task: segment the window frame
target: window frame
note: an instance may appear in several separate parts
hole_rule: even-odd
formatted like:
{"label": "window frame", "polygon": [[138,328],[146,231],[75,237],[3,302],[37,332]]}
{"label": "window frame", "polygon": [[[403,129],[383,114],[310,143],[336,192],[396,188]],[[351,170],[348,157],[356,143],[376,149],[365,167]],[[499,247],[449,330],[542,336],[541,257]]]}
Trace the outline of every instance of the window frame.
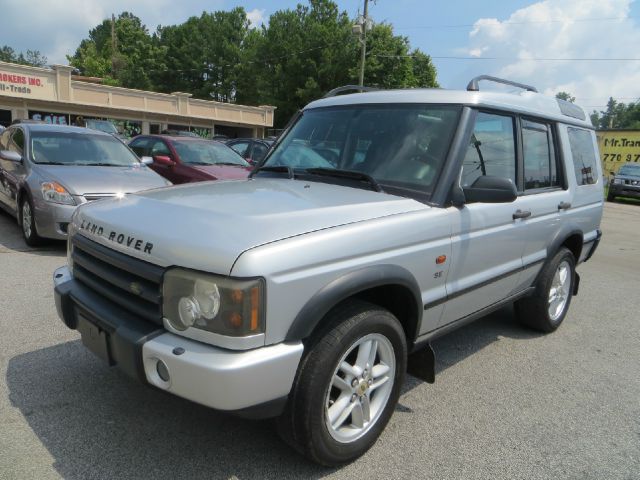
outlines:
{"label": "window frame", "polygon": [[[518,195],[525,196],[563,190],[567,189],[566,177],[563,166],[564,160],[559,153],[562,150],[558,148],[558,126],[557,122],[529,115],[517,115],[518,119],[519,147],[519,155],[518,162],[521,166],[520,168],[521,176],[518,177]],[[526,189],[524,176],[525,172],[524,157],[524,137],[523,133],[524,127],[523,122],[527,121],[547,125],[547,138],[550,148],[551,160],[555,162],[558,185],[543,187],[532,189]]]}

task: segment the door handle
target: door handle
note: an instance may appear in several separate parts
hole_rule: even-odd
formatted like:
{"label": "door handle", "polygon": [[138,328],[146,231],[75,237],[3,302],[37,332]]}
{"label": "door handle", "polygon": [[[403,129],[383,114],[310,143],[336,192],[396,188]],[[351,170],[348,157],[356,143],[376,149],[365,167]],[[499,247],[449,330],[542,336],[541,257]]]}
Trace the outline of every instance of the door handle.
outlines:
{"label": "door handle", "polygon": [[566,210],[570,208],[571,207],[571,203],[562,201],[558,205],[558,210]]}
{"label": "door handle", "polygon": [[531,216],[531,211],[524,211],[519,209],[515,212],[514,212],[512,216],[514,220],[519,219],[523,219],[527,218]]}

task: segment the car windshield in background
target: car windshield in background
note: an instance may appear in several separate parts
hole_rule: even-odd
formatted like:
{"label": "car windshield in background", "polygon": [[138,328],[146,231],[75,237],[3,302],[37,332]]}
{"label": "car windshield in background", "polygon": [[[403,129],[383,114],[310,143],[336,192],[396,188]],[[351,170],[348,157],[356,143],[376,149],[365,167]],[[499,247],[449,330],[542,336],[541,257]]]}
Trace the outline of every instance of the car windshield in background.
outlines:
{"label": "car windshield in background", "polygon": [[332,169],[355,172],[370,176],[384,189],[394,188],[407,189],[426,194],[431,193],[445,159],[456,126],[460,108],[455,106],[448,107],[407,105],[403,106],[363,105],[355,107],[333,107],[305,111],[300,119],[272,153],[264,166],[271,167],[288,167],[298,174],[310,169]]}
{"label": "car windshield in background", "polygon": [[179,156],[182,163],[192,165],[227,165],[250,166],[244,159],[231,149],[225,145],[210,141],[205,140],[199,141],[178,141],[174,140],[173,145]]}
{"label": "car windshield in background", "polygon": [[89,128],[111,134],[117,134],[119,133],[117,129],[111,122],[102,120],[86,120],[86,126]]}
{"label": "car windshield in background", "polygon": [[140,163],[136,156],[120,141],[114,137],[102,134],[70,132],[60,132],[38,131],[31,134],[31,157],[34,162],[40,164],[73,165],[104,166],[118,167],[139,165]]}
{"label": "car windshield in background", "polygon": [[620,169],[618,173],[621,175],[636,176],[640,177],[640,165],[625,165],[620,168]]}

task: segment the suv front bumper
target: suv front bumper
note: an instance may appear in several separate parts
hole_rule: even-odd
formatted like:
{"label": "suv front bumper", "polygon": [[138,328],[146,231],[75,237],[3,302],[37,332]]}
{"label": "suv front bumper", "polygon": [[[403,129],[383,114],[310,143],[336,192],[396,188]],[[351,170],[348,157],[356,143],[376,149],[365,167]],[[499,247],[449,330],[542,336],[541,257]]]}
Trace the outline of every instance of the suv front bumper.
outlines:
{"label": "suv front bumper", "polygon": [[[192,340],[167,332],[164,328],[134,317],[129,313],[114,306],[74,279],[67,266],[54,271],[54,293],[57,312],[62,321],[70,328],[80,331],[84,345],[110,365],[116,365],[131,377],[179,396],[218,410],[245,412],[249,415],[263,416],[278,414],[277,408],[273,411],[273,405],[281,406],[289,393],[303,352],[302,342],[278,344],[247,351],[231,351]],[[270,411],[264,415],[259,414],[262,405],[268,406]],[[160,361],[165,367],[158,368]]]}

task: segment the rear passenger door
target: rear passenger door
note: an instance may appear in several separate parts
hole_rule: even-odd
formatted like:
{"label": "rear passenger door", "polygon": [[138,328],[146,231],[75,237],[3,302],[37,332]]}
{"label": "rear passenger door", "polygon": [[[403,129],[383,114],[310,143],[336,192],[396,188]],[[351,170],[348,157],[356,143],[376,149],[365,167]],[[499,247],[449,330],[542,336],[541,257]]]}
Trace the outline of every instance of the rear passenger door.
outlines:
{"label": "rear passenger door", "polygon": [[[506,298],[521,288],[522,255],[525,241],[524,227],[520,219],[514,219],[514,214],[522,208],[520,196],[516,201],[511,203],[469,203],[460,208],[451,207],[452,223],[452,251],[450,267],[446,282],[447,300],[439,325],[443,326],[471,315]],[[518,173],[518,149],[517,118],[513,115],[491,112],[477,112],[474,129],[467,150],[460,175],[460,184],[463,188],[472,185],[477,178],[484,175],[508,178],[517,186]]]}
{"label": "rear passenger door", "polygon": [[526,230],[526,240],[523,253],[523,283],[532,283],[548,255],[547,249],[559,232],[564,218],[571,207],[570,197],[558,147],[558,131],[553,123],[541,119],[523,118],[520,121],[520,139],[522,147],[522,173],[520,181],[523,188],[520,201],[522,210],[531,214],[521,220]]}

